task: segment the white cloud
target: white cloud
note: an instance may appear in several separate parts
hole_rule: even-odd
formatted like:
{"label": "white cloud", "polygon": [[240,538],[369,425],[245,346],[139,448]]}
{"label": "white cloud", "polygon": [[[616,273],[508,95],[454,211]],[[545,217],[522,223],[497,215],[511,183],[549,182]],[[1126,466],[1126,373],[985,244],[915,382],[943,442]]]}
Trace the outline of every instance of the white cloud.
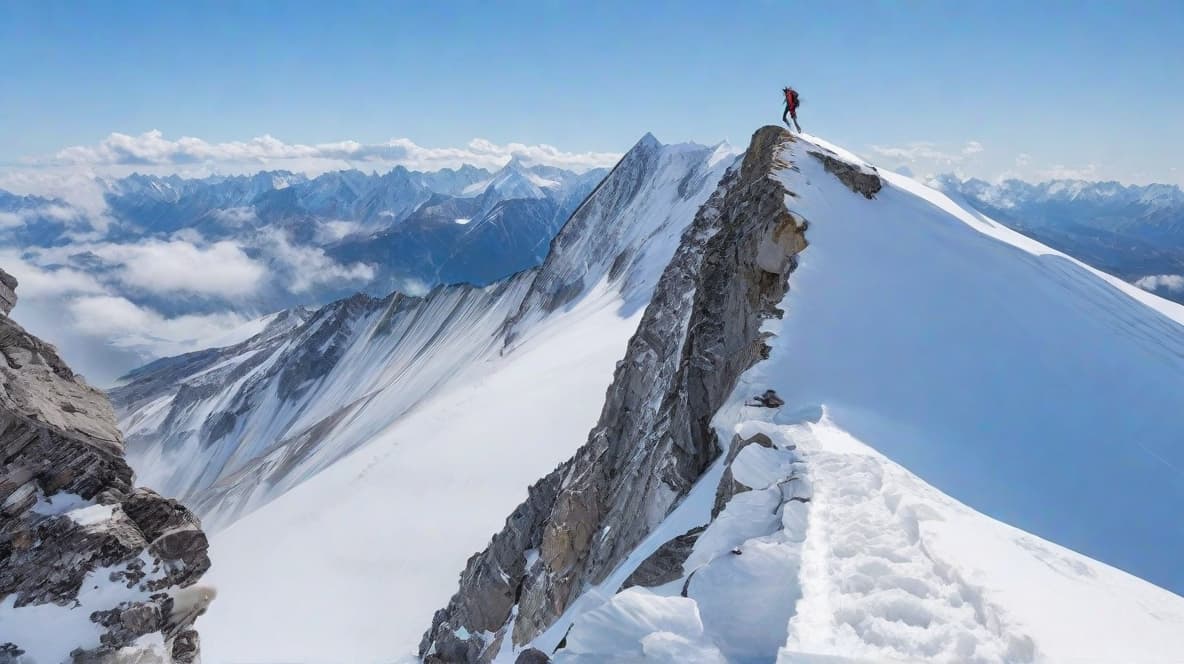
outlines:
{"label": "white cloud", "polygon": [[333,242],[344,238],[350,235],[357,233],[363,229],[363,225],[359,222],[340,220],[333,220],[324,222],[319,224],[316,231],[317,239],[323,242]]}
{"label": "white cloud", "polygon": [[1148,291],[1164,290],[1177,293],[1184,292],[1184,275],[1179,275],[1165,274],[1163,275],[1152,275],[1141,278],[1134,282],[1136,286]]}
{"label": "white cloud", "polygon": [[177,354],[204,347],[206,340],[215,338],[245,323],[247,318],[229,312],[201,315],[191,314],[168,318],[149,308],[139,306],[123,297],[110,295],[87,295],[68,300],[67,308],[76,328],[92,336],[108,338],[114,346],[145,352],[154,357]]}
{"label": "white cloud", "polygon": [[118,278],[125,284],[153,293],[187,293],[231,298],[255,293],[268,275],[265,265],[252,259],[234,242],[222,241],[203,247],[181,239],[166,241],[152,240],[139,244],[97,244],[85,248],[102,259],[119,265]]}
{"label": "white cloud", "polygon": [[363,263],[341,264],[331,258],[319,247],[293,244],[283,231],[273,230],[264,236],[267,245],[267,253],[280,264],[287,276],[284,284],[291,293],[304,293],[321,284],[341,282],[368,282],[375,277],[376,271],[373,266]]}
{"label": "white cloud", "polygon": [[395,284],[395,290],[409,296],[417,297],[421,297],[430,292],[431,288],[428,284],[420,280],[411,278],[402,280]]}
{"label": "white cloud", "polygon": [[204,237],[201,232],[194,228],[190,227],[186,227],[173,232],[168,236],[172,239],[188,242],[196,245],[204,242]]}
{"label": "white cloud", "polygon": [[26,208],[11,212],[0,212],[0,228],[9,228],[22,226],[30,221],[43,218],[68,223],[74,223],[80,221],[84,215],[80,210],[62,204],[46,204],[36,207]]}
{"label": "white cloud", "polygon": [[[566,152],[545,144],[532,145],[520,143],[499,144],[477,137],[461,148],[425,148],[406,138],[396,138],[385,142],[368,144],[350,140],[312,145],[287,143],[269,135],[242,141],[215,143],[192,137],[168,139],[157,129],[135,136],[115,132],[95,145],[67,147],[48,158],[32,160],[37,164],[87,166],[175,166],[201,164],[244,164],[281,166],[286,162],[309,163],[324,162],[352,164],[357,162],[405,166],[409,168],[431,170],[468,164],[490,168],[500,167],[516,156],[529,162],[580,170],[613,165],[619,158],[620,154],[600,152]],[[328,170],[331,166],[323,163],[320,170]]]}
{"label": "white cloud", "polygon": [[253,206],[244,206],[217,210],[213,211],[213,216],[220,221],[235,226],[241,226],[257,220],[257,217]]}
{"label": "white cloud", "polygon": [[69,268],[45,268],[29,262],[11,250],[1,250],[0,255],[0,265],[17,279],[18,283],[17,293],[20,298],[30,298],[49,297],[74,293],[104,293],[102,285],[92,276],[83,272]]}
{"label": "white cloud", "polygon": [[62,221],[73,221],[84,222],[101,231],[112,221],[106,215],[107,209],[103,186],[96,178],[96,173],[88,168],[73,167],[67,168],[43,168],[31,167],[8,169],[0,172],[0,189],[18,194],[60,199],[67,202],[70,208],[54,204],[50,214],[59,214]]}
{"label": "white cloud", "polygon": [[876,153],[884,157],[910,163],[930,161],[945,165],[951,165],[958,164],[984,151],[984,147],[980,142],[971,140],[959,149],[944,149],[931,142],[916,142],[903,146],[882,146],[874,145],[870,148]]}

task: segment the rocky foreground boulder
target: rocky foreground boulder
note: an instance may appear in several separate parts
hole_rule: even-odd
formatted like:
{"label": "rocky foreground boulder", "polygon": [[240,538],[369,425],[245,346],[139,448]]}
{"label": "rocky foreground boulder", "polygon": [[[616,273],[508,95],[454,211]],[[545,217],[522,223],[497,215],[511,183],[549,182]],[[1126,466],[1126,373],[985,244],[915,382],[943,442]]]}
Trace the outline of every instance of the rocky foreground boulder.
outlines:
{"label": "rocky foreground boulder", "polygon": [[16,280],[0,269],[0,431],[0,663],[197,662],[198,638],[193,624],[215,594],[212,588],[195,585],[209,567],[208,543],[198,520],[185,506],[145,488],[133,487],[133,472],[125,460],[122,439],[106,396],[73,373],[51,346],[27,332],[7,315],[15,301]]}

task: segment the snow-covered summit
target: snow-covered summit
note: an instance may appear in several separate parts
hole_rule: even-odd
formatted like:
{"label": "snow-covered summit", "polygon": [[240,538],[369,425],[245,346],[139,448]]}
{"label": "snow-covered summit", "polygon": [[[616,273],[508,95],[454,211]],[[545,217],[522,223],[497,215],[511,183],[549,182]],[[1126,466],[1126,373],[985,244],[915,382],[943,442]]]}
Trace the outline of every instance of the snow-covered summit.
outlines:
{"label": "snow-covered summit", "polygon": [[[609,389],[601,419],[577,455],[538,482],[485,551],[468,561],[457,595],[436,615],[419,651],[430,661],[510,661],[527,652],[561,661],[747,662],[882,661],[1005,662],[1103,660],[1170,662],[1184,649],[1184,600],[1170,591],[1184,587],[1175,559],[1184,548],[1184,533],[1170,525],[1184,496],[1184,425],[1171,414],[1184,407],[1184,310],[1049,249],[907,178],[884,173],[823,140],[767,127],[756,134],[742,171],[702,208],[663,276]],[[770,388],[779,396],[771,410],[753,399]]]}
{"label": "snow-covered summit", "polygon": [[[219,610],[203,619],[206,660],[378,661],[411,650],[425,627],[420,654],[434,661],[513,661],[520,656],[568,661],[1017,662],[1086,659],[1168,662],[1184,648],[1184,602],[1176,559],[1184,544],[1172,509],[1183,500],[1180,410],[1184,405],[1184,310],[1072,260],[912,180],[882,172],[837,145],[764,127],[738,164],[714,148],[641,140],[572,214],[538,267],[489,288],[440,288],[421,298],[350,299],[319,311],[268,350],[246,346],[203,360],[175,393],[146,394],[135,409],[149,423],[190,486],[213,479],[193,502],[211,516]],[[769,388],[784,402],[777,409],[750,405]],[[319,602],[307,602],[308,570],[314,570]]]}

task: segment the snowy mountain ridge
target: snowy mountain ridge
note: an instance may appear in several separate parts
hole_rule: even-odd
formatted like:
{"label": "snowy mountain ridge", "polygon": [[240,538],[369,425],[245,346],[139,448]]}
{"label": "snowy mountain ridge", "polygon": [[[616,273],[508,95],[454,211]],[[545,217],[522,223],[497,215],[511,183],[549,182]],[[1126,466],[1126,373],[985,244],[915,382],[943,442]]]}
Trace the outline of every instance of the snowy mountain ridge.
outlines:
{"label": "snowy mountain ridge", "polygon": [[1174,301],[1184,302],[1184,223],[1184,193],[1178,187],[1167,185],[1125,186],[1115,182],[1089,182],[1077,180],[1059,180],[1036,184],[1013,180],[991,184],[977,179],[962,180],[952,176],[943,176],[934,182],[935,187],[1008,226],[1098,268]]}
{"label": "snowy mountain ridge", "polygon": [[[672,251],[682,213],[696,208],[727,164],[711,147],[663,145],[647,140],[632,149],[579,208],[552,244],[555,248],[575,243],[589,252],[572,255],[553,248],[544,264],[483,288],[465,285],[439,287],[420,297],[395,293],[380,299],[358,295],[311,312],[295,312],[283,319],[292,324],[279,331],[274,326],[240,344],[161,361],[137,371],[111,392],[128,439],[128,450],[143,477],[168,495],[184,496],[214,530],[290,488],[371,438],[469,368],[477,367],[502,352],[507,329],[522,330],[576,303],[616,267],[611,279],[632,293],[647,287],[648,273],[629,265],[639,257],[631,253]],[[576,289],[571,274],[589,281]],[[635,223],[621,224],[620,220],[637,215]]]}
{"label": "snowy mountain ridge", "polygon": [[[320,306],[362,291],[379,298],[395,290],[421,296],[437,285],[465,283],[484,286],[539,264],[560,227],[605,175],[605,168],[577,172],[514,159],[495,172],[468,166],[425,173],[396,168],[384,174],[337,170],[314,177],[283,171],[192,179],[135,174],[122,179],[97,182],[87,211],[56,199],[0,194],[0,253],[14,274],[29,286],[21,315],[34,330],[64,346],[71,361],[100,384],[108,384],[128,370],[159,357],[202,348],[201,341],[268,313],[300,306]],[[102,326],[88,319],[113,307],[131,313]]]}
{"label": "snowy mountain ridge", "polygon": [[[664,146],[644,137],[556,234],[540,267],[495,286],[463,293],[440,288],[422,299],[335,302],[303,322],[253,369],[208,382],[222,389],[204,392],[203,370],[257,362],[248,345],[219,352],[178,374],[193,396],[168,393],[165,373],[140,373],[120,416],[152,420],[151,402],[168,412],[146,427],[179,441],[177,466],[219,469],[218,485],[193,495],[217,530],[210,545],[220,606],[202,621],[206,661],[387,661],[394,647],[432,661],[967,662],[1170,661],[1184,649],[1184,609],[1177,560],[1184,534],[1169,527],[1184,496],[1180,421],[1164,415],[1184,408],[1184,309],[1059,254],[908,178],[881,171],[822,139],[768,127],[758,131],[739,165],[703,146]],[[294,436],[251,449],[276,422]],[[214,430],[227,430],[209,458],[198,440]],[[784,402],[774,409],[752,404],[769,388]],[[312,569],[321,602],[309,603],[303,582]],[[252,394],[270,399],[257,419]]]}
{"label": "snowy mountain ridge", "polygon": [[1091,181],[1075,179],[1059,179],[1036,183],[1013,179],[1009,179],[998,182],[988,182],[977,178],[959,179],[952,176],[943,176],[936,181],[942,188],[949,187],[1002,208],[1012,208],[1035,202],[1068,201],[1080,199],[1090,201],[1109,201],[1142,205],[1152,208],[1184,205],[1184,192],[1178,186],[1164,184],[1126,185],[1113,181]]}
{"label": "snowy mountain ridge", "polygon": [[[1184,599],[1102,564],[1005,526],[950,499],[857,440],[871,441],[983,508],[1172,587],[1182,584],[1170,555],[1124,543],[1172,540],[1165,550],[1179,551],[1184,541],[1162,529],[1181,496],[1179,424],[1163,416],[1181,407],[1178,386],[1184,374],[1184,311],[1107,275],[1086,268],[903,177],[886,174],[866,182],[871,166],[823,141],[767,127],[756,134],[745,161],[770,164],[725,187],[735,195],[705,204],[693,228],[748,229],[715,249],[688,236],[668,268],[614,379],[599,423],[577,455],[535,485],[485,551],[469,560],[456,595],[435,617],[419,648],[426,661],[919,661],[1081,661],[1095,657],[1170,662],[1181,650]],[[752,264],[761,270],[723,283],[775,284],[789,276],[789,291],[760,328],[766,345],[749,368],[735,332],[720,336],[715,326],[763,312],[762,298],[721,297],[713,266],[744,272]],[[1152,404],[1090,367],[1097,348],[1159,389]],[[1091,478],[1090,460],[1140,469],[1103,496],[1082,495],[1074,489]],[[738,243],[785,236],[784,228],[798,228],[806,240],[754,250]],[[1139,639],[1115,639],[1089,628],[1124,622]],[[780,212],[754,205],[776,185],[784,185]],[[1067,412],[1049,419],[1036,404],[1054,394]],[[707,254],[688,283],[682,251]],[[774,386],[781,402],[769,411],[751,399]],[[1022,368],[1025,383],[1011,385],[998,367]],[[648,417],[634,411],[647,390],[658,390],[641,401],[658,410]],[[1072,397],[1051,389],[1068,379],[1078,382]],[[995,294],[966,307],[965,293]],[[720,406],[709,405],[722,385],[730,394]],[[989,425],[1005,420],[1010,441]],[[669,335],[684,349],[671,356]],[[990,321],[1001,313],[1011,330]],[[1115,446],[1137,434],[1137,445]],[[1039,363],[1018,360],[1033,352]]]}

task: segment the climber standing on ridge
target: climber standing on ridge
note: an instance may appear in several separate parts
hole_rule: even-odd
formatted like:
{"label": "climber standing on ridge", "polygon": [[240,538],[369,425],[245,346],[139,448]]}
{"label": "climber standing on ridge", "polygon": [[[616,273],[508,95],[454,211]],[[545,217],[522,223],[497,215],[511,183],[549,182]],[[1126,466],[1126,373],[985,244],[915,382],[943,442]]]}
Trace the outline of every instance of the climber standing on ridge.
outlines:
{"label": "climber standing on ridge", "polygon": [[789,128],[789,118],[792,118],[794,126],[796,127],[798,133],[802,132],[797,120],[797,111],[801,101],[798,92],[791,87],[783,87],[785,106],[785,110],[783,114],[783,121]]}

